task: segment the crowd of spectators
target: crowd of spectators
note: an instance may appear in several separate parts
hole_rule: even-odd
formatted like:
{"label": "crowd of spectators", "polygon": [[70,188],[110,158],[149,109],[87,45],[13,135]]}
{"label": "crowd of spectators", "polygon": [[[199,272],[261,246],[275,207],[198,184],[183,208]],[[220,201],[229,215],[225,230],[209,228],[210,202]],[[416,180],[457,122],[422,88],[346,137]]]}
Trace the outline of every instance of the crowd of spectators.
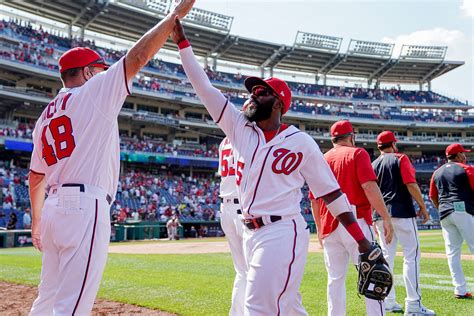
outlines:
{"label": "crowd of spectators", "polygon": [[170,154],[176,156],[180,155],[183,156],[202,157],[209,158],[218,158],[218,146],[214,144],[212,145],[203,144],[198,146],[194,145],[193,146],[179,145],[154,139],[150,137],[145,136],[141,138],[135,137],[137,136],[131,138],[122,136],[120,146],[121,150],[145,152],[166,154]]}
{"label": "crowd of spectators", "polygon": [[34,124],[28,124],[20,123],[16,128],[8,127],[0,127],[0,136],[19,138],[30,139],[32,138],[32,133],[34,128]]}
{"label": "crowd of spectators", "polygon": [[[290,107],[292,111],[324,115],[331,115],[341,117],[356,117],[383,120],[393,120],[393,119],[409,121],[440,122],[447,122],[458,123],[474,121],[474,116],[462,115],[455,115],[453,111],[446,110],[442,111],[426,110],[407,110],[396,107],[381,107],[376,104],[364,103],[375,99],[371,98],[361,98],[349,93],[348,99],[359,99],[365,101],[355,104],[348,105],[334,104],[325,104],[322,106],[317,106],[315,102],[299,99],[295,99]],[[4,58],[33,64],[37,66],[42,66],[52,70],[57,70],[57,64],[48,51],[47,53],[34,44],[28,45],[21,42],[18,47],[14,47],[7,49],[4,47],[0,47],[0,55]],[[141,76],[134,82],[134,86],[141,89],[161,93],[179,95],[198,100],[197,96],[192,89],[189,83],[184,80],[168,80]],[[245,101],[248,95],[235,91],[229,90],[224,92],[231,100],[235,104],[241,106]],[[121,54],[111,50],[104,50],[103,55],[110,60],[116,60]],[[158,69],[170,69],[165,63],[154,60],[151,65],[164,65]],[[170,71],[179,73],[182,71],[179,67],[175,67]],[[332,87],[339,91],[342,87]],[[428,92],[416,92],[424,95]],[[230,79],[228,79],[223,82],[228,83]],[[324,86],[320,91],[325,91]],[[218,76],[215,78],[221,78],[224,76]],[[359,88],[355,90],[367,90]],[[444,97],[439,96],[437,100]],[[335,89],[328,89],[329,92]],[[429,95],[438,95],[431,93]]]}
{"label": "crowd of spectators", "polygon": [[[111,223],[132,223],[140,221],[161,222],[167,222],[171,217],[176,216],[183,222],[196,222],[197,227],[203,227],[200,222],[220,221],[219,178],[215,177],[213,173],[209,173],[190,176],[171,172],[129,170],[121,175],[118,183],[116,199],[111,206]],[[31,214],[29,206],[27,169],[17,168],[12,161],[0,161],[0,214],[0,226],[9,229],[31,229]],[[428,197],[429,185],[423,181],[420,186],[424,200],[431,215],[432,222],[439,220],[439,215]],[[302,189],[301,211],[306,220],[312,221],[311,206],[308,197],[308,189],[306,185]],[[445,161],[440,157],[431,156],[420,156],[413,159],[414,164],[426,162],[437,162],[441,164]],[[195,236],[206,236],[201,231],[196,229]]]}
{"label": "crowd of spectators", "polygon": [[384,107],[377,104],[362,103],[348,104],[323,104],[309,101],[299,100],[294,100],[291,105],[290,109],[297,112],[302,112],[314,115],[327,115],[350,118],[362,118],[378,120],[390,120],[428,122],[440,122],[453,123],[474,122],[474,116],[467,113],[464,115],[455,114],[454,111],[446,110],[420,109],[407,109],[396,107]]}
{"label": "crowd of spectators", "polygon": [[[218,158],[218,145],[214,144],[210,145],[205,144],[197,145],[177,144],[166,142],[160,139],[156,139],[145,136],[140,138],[136,136],[130,137],[123,135],[121,137],[120,148],[125,151],[154,153],[163,154],[170,154],[176,156],[186,156],[212,158]],[[34,128],[34,124],[30,124],[20,123],[16,128],[10,127],[0,127],[0,137],[10,137],[28,139],[32,139],[32,132]]]}
{"label": "crowd of spectators", "polygon": [[[120,149],[124,151],[166,154],[176,156],[185,156],[211,158],[218,158],[218,144],[190,144],[181,142],[177,143],[166,142],[161,138],[155,138],[147,136],[139,137],[135,135],[131,137],[125,135],[121,135]],[[10,127],[0,127],[0,137],[4,136],[27,139],[31,139],[34,123],[19,123],[16,128]],[[446,159],[443,155],[435,154],[424,154],[420,155],[409,155],[416,168],[426,165],[433,169],[435,169],[445,163]],[[325,129],[319,129],[318,134],[326,134],[329,132]]]}
{"label": "crowd of spectators", "polygon": [[[31,218],[29,208],[19,200],[15,188],[19,186],[28,187],[28,180],[26,174],[26,170],[21,168],[17,168],[11,161],[0,161],[0,227],[4,227],[8,229],[23,228],[29,228],[31,224]],[[25,211],[20,211],[21,208]]]}
{"label": "crowd of spectators", "polygon": [[[155,174],[141,171],[128,171],[120,177],[116,199],[111,208],[112,222],[122,222],[133,220],[166,221],[175,213],[184,221],[213,221],[219,219],[219,180],[210,174],[193,176],[168,173]],[[408,91],[397,88],[389,89],[374,89],[327,86],[289,82],[295,96],[320,96],[360,100],[357,104],[345,105],[327,105],[319,106],[311,102],[299,100],[292,104],[291,110],[309,113],[354,117],[363,117],[390,120],[395,119],[434,122],[462,122],[465,118],[454,114],[450,111],[405,111],[398,107],[384,107],[370,104],[371,100],[394,102],[445,103],[460,105],[459,101],[450,99],[432,92],[420,91]],[[109,61],[116,61],[125,54],[125,50],[116,50],[97,47],[93,41],[74,38],[70,39],[61,34],[52,34],[41,27],[35,28],[28,22],[2,20],[0,24],[0,32],[18,38],[18,45],[0,45],[0,56],[6,59],[28,63],[54,70],[58,69],[57,62],[58,56],[66,49],[79,46],[88,46],[96,50]],[[0,189],[1,195],[0,224],[10,229],[23,227],[28,228],[31,223],[31,217],[25,196],[28,183],[25,169],[17,168],[13,164],[0,161]],[[146,137],[140,138],[123,138],[121,142],[121,150],[217,158],[217,145],[208,146],[203,145],[192,148],[165,142]],[[196,97],[194,93],[181,90],[192,89],[185,79],[166,80],[141,76],[134,84],[144,89],[164,93],[178,93],[172,86],[181,88],[179,92],[191,97]],[[213,82],[240,86],[245,78],[242,74],[233,74],[214,71],[208,66],[205,71]],[[154,59],[147,66],[158,71],[183,78],[184,74],[183,66]],[[33,124],[19,124],[17,128],[5,127],[0,129],[0,136],[23,138],[31,138]],[[445,162],[444,157],[438,156],[412,157],[415,165],[434,164],[436,168]],[[307,219],[311,217],[310,204],[307,198],[307,188],[303,188],[302,212]],[[239,92],[230,90],[225,92],[237,104],[242,105],[245,96]],[[422,185],[423,195],[430,209],[434,209],[427,197],[427,185]]]}
{"label": "crowd of spectators", "polygon": [[372,89],[361,87],[328,86],[311,84],[297,83],[292,83],[291,81],[290,86],[296,94],[311,96],[319,96],[343,98],[354,99],[374,100],[392,102],[414,102],[423,104],[426,103],[452,103],[460,105],[463,104],[457,100],[453,100],[430,91],[413,91],[403,90],[399,87],[393,87],[389,89]]}
{"label": "crowd of spectators", "polygon": [[[57,65],[53,62],[63,50],[78,46],[88,46],[96,50],[109,61],[115,61],[124,55],[126,51],[100,47],[96,46],[94,41],[75,38],[69,38],[61,34],[52,34],[41,27],[35,29],[31,24],[16,20],[2,20],[0,24],[0,31],[18,37],[21,41],[18,47],[12,51],[2,49],[0,53],[6,57],[47,67],[57,69]],[[368,101],[373,100],[392,102],[436,103],[463,105],[460,101],[449,98],[430,91],[413,91],[403,90],[399,87],[387,89],[377,89],[358,87],[330,86],[304,83],[288,82],[295,95],[316,96],[334,97]],[[216,71],[207,66],[205,70],[211,81],[224,84],[241,85],[246,77],[240,73],[234,74]],[[147,66],[160,72],[178,76],[185,76],[181,65],[162,61],[154,58]],[[159,90],[159,84],[154,83],[149,87],[153,90]]]}
{"label": "crowd of spectators", "polygon": [[167,174],[153,174],[145,172],[135,171],[131,171],[121,176],[118,186],[117,198],[112,207],[112,220],[118,222],[123,222],[129,219],[140,220],[159,221],[166,222],[171,216],[175,214],[179,216],[180,220],[195,221],[213,221],[219,218],[218,210],[219,204],[219,184],[218,179],[213,178],[209,175],[192,176]]}
{"label": "crowd of spectators", "polygon": [[440,166],[447,162],[446,157],[441,156],[437,155],[413,155],[409,157],[414,165],[419,165],[429,163],[435,163],[439,166]]}
{"label": "crowd of spectators", "polygon": [[[111,206],[111,219],[113,223],[121,223],[133,221],[156,221],[165,222],[174,215],[178,216],[180,220],[185,222],[218,221],[220,217],[219,210],[220,201],[219,196],[219,178],[215,177],[213,173],[202,174],[193,176],[168,172],[155,172],[134,170],[126,172],[120,176],[117,191],[116,199]],[[27,170],[13,166],[12,162],[0,161],[0,200],[2,204],[0,210],[0,225],[10,229],[31,227],[31,216],[29,207]],[[307,220],[312,220],[310,202],[308,198],[308,189],[305,185],[302,190],[301,212]],[[425,202],[430,210],[433,218],[437,219],[437,214],[428,197],[429,186],[425,183],[421,187]],[[435,161],[444,162],[438,157],[432,157],[422,156],[414,160],[415,165],[419,161]]]}

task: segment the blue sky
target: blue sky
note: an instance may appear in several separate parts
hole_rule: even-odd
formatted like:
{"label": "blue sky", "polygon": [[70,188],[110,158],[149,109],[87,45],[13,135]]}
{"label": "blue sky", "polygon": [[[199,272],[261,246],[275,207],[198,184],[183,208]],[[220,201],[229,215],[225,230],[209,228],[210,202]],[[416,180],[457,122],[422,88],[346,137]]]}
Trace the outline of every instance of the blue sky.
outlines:
{"label": "blue sky", "polygon": [[358,1],[324,0],[289,1],[277,0],[196,0],[196,7],[232,16],[234,17],[231,33],[247,37],[283,44],[293,44],[297,30],[313,33],[343,37],[341,52],[345,51],[351,39],[396,43],[393,56],[398,56],[402,43],[407,44],[432,45],[448,46],[446,60],[465,61],[465,65],[433,81],[432,90],[454,97],[474,103],[474,69],[473,65],[474,45],[474,25],[473,10],[474,0],[403,1],[397,0]]}

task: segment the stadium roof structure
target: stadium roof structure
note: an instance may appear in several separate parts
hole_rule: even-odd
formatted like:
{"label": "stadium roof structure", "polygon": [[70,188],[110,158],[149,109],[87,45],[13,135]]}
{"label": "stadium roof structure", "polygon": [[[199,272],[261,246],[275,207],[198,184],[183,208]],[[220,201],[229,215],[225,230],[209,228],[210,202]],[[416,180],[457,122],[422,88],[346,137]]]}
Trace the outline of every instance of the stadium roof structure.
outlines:
{"label": "stadium roof structure", "polygon": [[[193,8],[183,22],[186,27],[186,33],[192,44],[195,53],[203,57],[244,64],[265,68],[311,73],[318,77],[332,76],[365,78],[370,82],[382,82],[418,84],[426,83],[464,64],[462,61],[445,61],[447,47],[410,45],[404,45],[398,58],[392,58],[394,44],[364,41],[351,39],[346,53],[340,51],[342,38],[298,31],[293,45],[271,43],[230,34],[233,17],[196,8]],[[58,1],[38,0],[21,1],[3,0],[3,4],[47,18],[94,32],[130,40],[136,40],[149,29],[164,18],[171,6],[171,0],[90,0],[62,1],[58,6]],[[169,41],[165,45],[166,49],[176,50],[175,45]]]}

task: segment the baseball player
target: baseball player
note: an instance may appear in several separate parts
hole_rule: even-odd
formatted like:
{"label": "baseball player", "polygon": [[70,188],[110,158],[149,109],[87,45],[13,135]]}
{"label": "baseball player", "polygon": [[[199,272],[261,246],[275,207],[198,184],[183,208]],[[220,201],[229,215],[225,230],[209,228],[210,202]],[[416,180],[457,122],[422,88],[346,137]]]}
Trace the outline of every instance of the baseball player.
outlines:
{"label": "baseball player", "polygon": [[[383,198],[376,182],[377,178],[372,167],[370,157],[366,150],[355,146],[355,134],[352,124],[346,120],[342,120],[333,124],[330,129],[333,146],[324,156],[336,178],[343,192],[345,192],[350,203],[355,206],[357,220],[366,238],[371,241],[375,239],[372,230],[372,207],[380,214],[383,219],[385,238],[386,243],[390,243],[392,238],[393,230],[391,219],[386,208]],[[327,298],[328,302],[328,315],[346,315],[346,299],[345,280],[349,259],[356,265],[358,261],[357,245],[328,210],[324,201],[316,200],[311,192],[310,193],[313,214],[318,230],[318,237],[322,240],[326,269],[328,273]],[[384,302],[375,300],[365,297],[367,315],[385,315]]]}
{"label": "baseball player", "polygon": [[255,77],[246,78],[245,85],[251,96],[246,102],[244,112],[239,111],[218,89],[214,88],[196,59],[178,19],[171,38],[178,45],[184,69],[197,94],[214,120],[227,136],[235,149],[234,155],[237,165],[235,170],[238,195],[244,219],[244,252],[248,270],[245,298],[244,315],[307,315],[304,308],[296,310],[295,303],[298,299],[298,290],[303,274],[309,242],[309,229],[300,212],[301,188],[306,181],[316,197],[322,197],[330,210],[347,229],[359,245],[359,251],[366,252],[373,248],[364,236],[352,212],[346,197],[341,191],[320,150],[312,138],[295,127],[280,123],[280,118],[288,111],[291,101],[291,91],[285,82],[277,78],[269,78],[265,80]]}
{"label": "baseball player", "polygon": [[[237,187],[235,174],[236,166],[232,145],[226,136],[219,146],[219,173],[221,177],[220,190],[220,196],[222,200],[221,207],[221,224],[230,248],[236,273],[232,295],[232,305],[229,315],[243,315],[245,298],[247,268],[244,254],[243,243],[243,238],[244,226],[242,222],[242,213],[238,197]],[[300,293],[298,293],[295,305],[296,310],[302,309],[302,302]]]}
{"label": "baseball player", "polygon": [[474,167],[466,164],[466,157],[465,153],[471,151],[466,149],[460,144],[456,143],[447,147],[445,152],[448,160],[448,162],[435,171],[431,179],[429,195],[434,205],[439,210],[448,263],[452,278],[455,298],[472,298],[472,293],[468,291],[467,283],[461,265],[461,247],[464,240],[466,240],[471,253],[474,253]]}
{"label": "baseball player", "polygon": [[[396,144],[397,140],[392,131],[383,131],[377,137],[377,145],[381,155],[372,163],[379,182],[379,186],[388,209],[391,215],[394,228],[394,236],[390,244],[380,237],[380,243],[386,259],[393,272],[396,249],[398,240],[403,248],[404,260],[403,276],[407,293],[405,301],[405,315],[436,315],[433,311],[422,305],[421,300],[421,292],[419,278],[421,252],[418,237],[416,217],[422,215],[424,224],[429,218],[428,213],[415,177],[415,170],[409,159],[405,154],[399,153]],[[387,311],[402,311],[402,306],[396,302],[394,286],[385,301]],[[377,229],[383,237],[384,228],[379,215],[375,213],[374,217]],[[412,197],[420,207],[418,214],[415,210]]]}
{"label": "baseball player", "polygon": [[169,240],[179,240],[178,229],[179,225],[180,227],[181,225],[179,221],[178,215],[174,214],[167,222],[166,224],[167,232]]}
{"label": "baseball player", "polygon": [[[174,25],[174,20],[177,16],[182,17],[191,9],[194,0],[183,0],[177,8],[133,45],[128,54],[109,68],[101,57],[91,49],[80,47],[69,50],[62,55],[59,61],[61,77],[64,86],[45,109],[37,121],[33,134],[34,149],[32,154],[29,179],[32,210],[32,236],[34,247],[42,252],[42,270],[38,296],[31,309],[31,315],[88,315],[92,308],[106,262],[110,231],[110,206],[115,196],[119,172],[119,134],[117,118],[126,96],[130,94],[131,82],[140,69],[153,57],[165,42]],[[45,191],[49,194],[45,201]]]}
{"label": "baseball player", "polygon": [[219,149],[219,174],[221,178],[220,187],[220,195],[222,202],[220,207],[221,215],[221,225],[224,232],[230,248],[236,274],[232,294],[232,303],[229,315],[234,316],[239,316],[244,314],[244,307],[247,269],[243,249],[243,235],[244,227],[239,217],[242,213],[238,197],[236,181],[236,166],[233,149],[229,139],[226,136],[220,144]]}

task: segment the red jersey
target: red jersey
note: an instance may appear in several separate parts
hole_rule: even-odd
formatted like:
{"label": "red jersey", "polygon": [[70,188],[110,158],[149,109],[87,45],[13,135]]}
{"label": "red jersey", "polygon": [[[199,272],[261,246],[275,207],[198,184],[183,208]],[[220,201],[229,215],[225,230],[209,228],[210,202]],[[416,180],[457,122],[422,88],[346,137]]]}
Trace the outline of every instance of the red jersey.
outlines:
{"label": "red jersey", "polygon": [[[377,181],[376,175],[372,167],[369,155],[365,149],[346,146],[337,146],[327,152],[324,156],[336,178],[342,190],[347,196],[350,203],[356,207],[357,218],[364,218],[370,226],[372,223],[372,210],[369,202],[362,187],[363,184],[369,181]],[[323,237],[327,236],[337,228],[339,221],[332,216],[323,200],[320,198],[320,211]],[[310,200],[315,198],[310,192]]]}

